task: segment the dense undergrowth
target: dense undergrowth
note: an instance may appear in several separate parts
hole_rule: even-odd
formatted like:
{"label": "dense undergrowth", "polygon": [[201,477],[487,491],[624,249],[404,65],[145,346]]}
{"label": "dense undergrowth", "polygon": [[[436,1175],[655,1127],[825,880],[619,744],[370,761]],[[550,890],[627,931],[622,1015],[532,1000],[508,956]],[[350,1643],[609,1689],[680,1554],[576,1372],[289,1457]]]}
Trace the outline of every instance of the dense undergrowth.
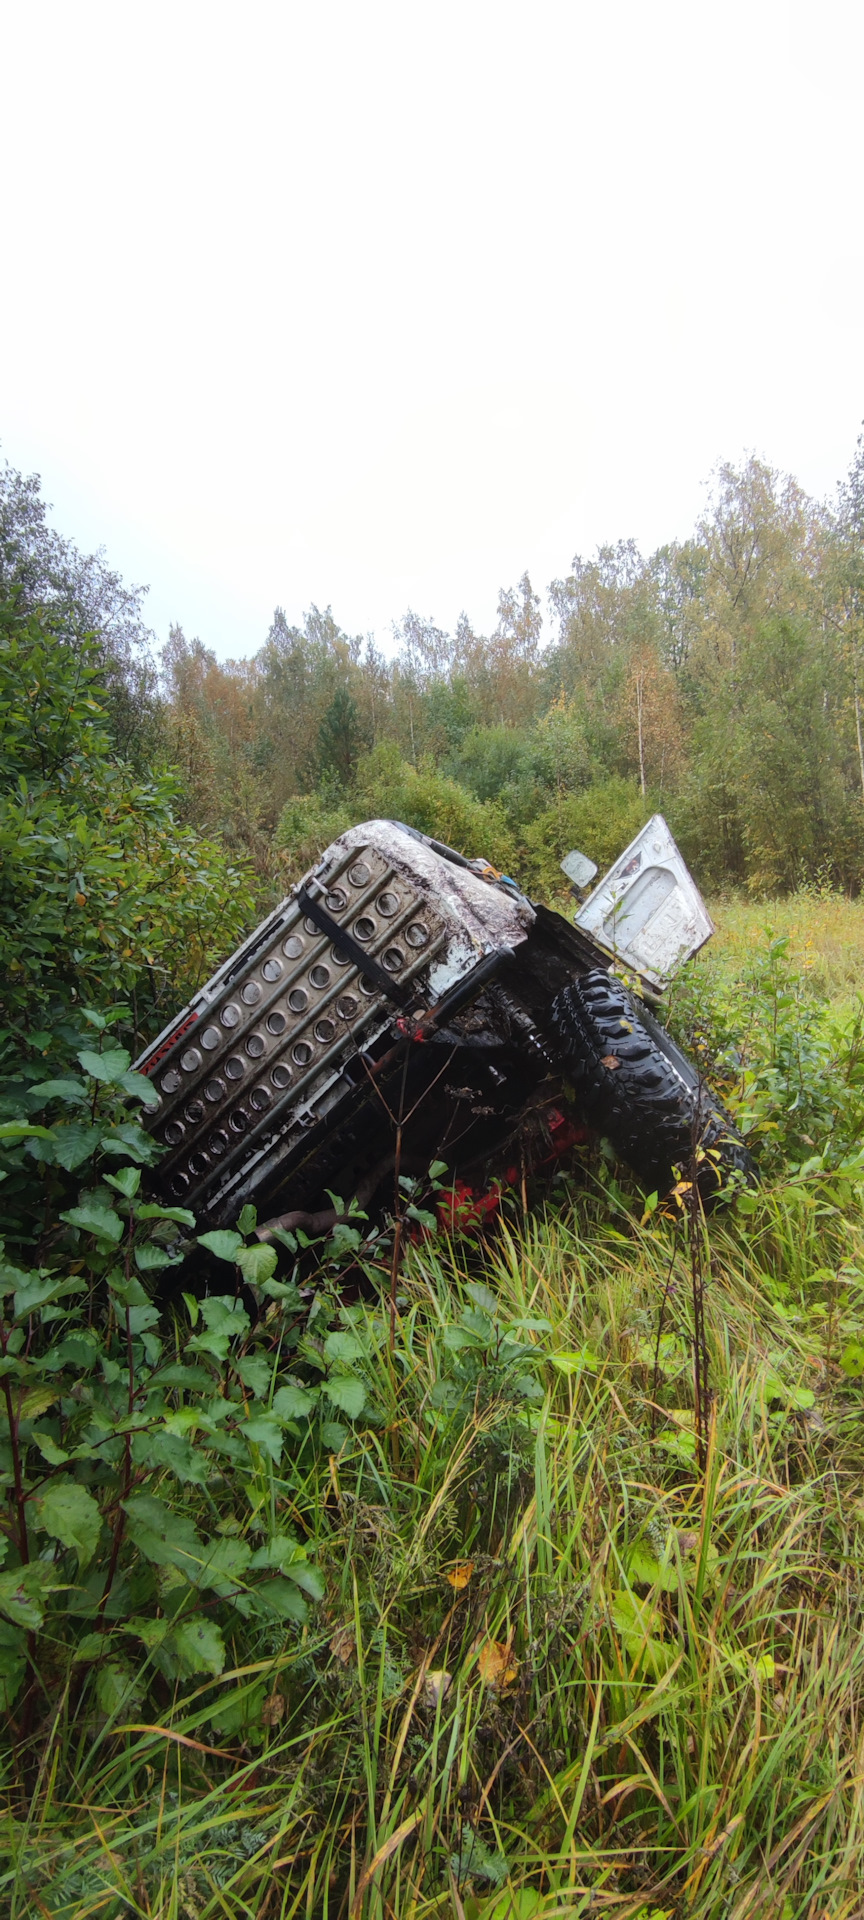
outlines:
{"label": "dense undergrowth", "polygon": [[[0,1657],[6,1708],[1,1898],[10,1915],[215,1916],[561,1914],[850,1916],[861,1909],[864,1818],[861,1393],[864,1370],[863,1072],[859,1022],[841,1026],[775,937],[738,976],[697,966],[677,997],[677,1025],[704,1054],[757,1144],[766,1184],[706,1224],[678,1200],[647,1203],[595,1148],[524,1212],[514,1202],[486,1243],[452,1242],[417,1225],[390,1318],[388,1250],[357,1222],[317,1249],[276,1252],[252,1242],[253,1218],[200,1244],[191,1215],[142,1200],[151,1146],[136,1117],[143,1089],[102,1015],[55,1038],[48,1063],[32,1048],[3,1081],[6,1253],[0,1363],[6,1415]],[[709,1394],[696,1421],[693,1331],[702,1308]],[[207,1294],[183,1273],[208,1255]]]}
{"label": "dense undergrowth", "polygon": [[862,1596],[864,1308],[864,1017],[858,997],[861,908],[818,891],[766,910],[727,905],[715,956],[697,960],[674,995],[672,1022],[753,1141],[764,1183],[706,1222],[693,1209],[686,1168],[671,1199],[639,1193],[598,1142],[576,1154],[555,1183],[509,1197],[487,1238],[452,1241],[434,1225],[435,1174],[393,1192],[409,1223],[393,1296],[389,1239],[358,1216],[320,1245],[258,1245],[251,1212],[217,1235],[150,1197],[154,1145],[141,1121],[150,1088],[130,1065],[137,1044],[230,947],[251,916],[248,872],[177,814],[177,781],[124,761],[90,642],[13,594],[0,626],[0,1672],[0,1910],[18,1920],[290,1920],[502,1920],[582,1913],[717,1920],[853,1920],[863,1902],[864,1766]]}

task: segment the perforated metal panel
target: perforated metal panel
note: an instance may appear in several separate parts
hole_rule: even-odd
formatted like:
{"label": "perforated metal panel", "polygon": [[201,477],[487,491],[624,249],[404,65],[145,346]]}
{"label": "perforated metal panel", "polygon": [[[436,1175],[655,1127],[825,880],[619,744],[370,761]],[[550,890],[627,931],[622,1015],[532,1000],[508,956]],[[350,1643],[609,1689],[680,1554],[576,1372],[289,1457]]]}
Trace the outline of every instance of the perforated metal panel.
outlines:
{"label": "perforated metal panel", "polygon": [[[160,1187],[174,1199],[219,1217],[236,1189],[253,1190],[255,1172],[290,1154],[310,1128],[337,1105],[348,1087],[342,1070],[392,1024],[398,1011],[383,989],[305,915],[295,891],[223,967],[136,1063],[158,1088],[160,1103],[147,1122],[169,1153],[160,1165]],[[474,878],[448,873],[446,889],[434,883],[445,863],[391,823],[369,823],[337,840],[305,883],[308,893],[407,993],[418,1012],[504,940],[523,939],[532,916]],[[489,903],[489,936],[483,939],[472,894],[478,891],[482,907]],[[468,887],[464,912],[452,889]]]}

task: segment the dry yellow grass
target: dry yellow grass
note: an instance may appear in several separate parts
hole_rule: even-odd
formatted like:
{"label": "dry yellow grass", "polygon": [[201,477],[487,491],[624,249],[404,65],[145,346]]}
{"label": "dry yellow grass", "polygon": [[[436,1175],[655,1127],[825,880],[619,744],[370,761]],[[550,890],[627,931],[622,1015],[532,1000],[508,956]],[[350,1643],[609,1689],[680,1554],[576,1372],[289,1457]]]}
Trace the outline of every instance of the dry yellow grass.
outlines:
{"label": "dry yellow grass", "polygon": [[815,989],[833,1002],[845,1003],[864,990],[864,901],[853,901],[840,894],[800,892],[787,897],[754,902],[743,896],[731,895],[710,901],[709,908],[718,932],[705,951],[724,972],[739,974],[758,947],[764,946],[766,932],[790,937],[790,958],[805,971]]}

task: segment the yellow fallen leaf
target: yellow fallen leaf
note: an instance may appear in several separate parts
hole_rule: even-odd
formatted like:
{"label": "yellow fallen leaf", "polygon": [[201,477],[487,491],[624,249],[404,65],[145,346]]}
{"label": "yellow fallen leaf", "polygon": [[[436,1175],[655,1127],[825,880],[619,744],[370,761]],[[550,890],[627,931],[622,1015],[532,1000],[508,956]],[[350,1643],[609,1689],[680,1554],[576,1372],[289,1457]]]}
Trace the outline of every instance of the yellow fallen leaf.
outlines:
{"label": "yellow fallen leaf", "polygon": [[517,1676],[519,1664],[518,1660],[513,1660],[511,1644],[488,1640],[481,1644],[478,1651],[478,1671],[483,1682],[490,1686],[501,1688],[511,1685]]}
{"label": "yellow fallen leaf", "polygon": [[455,1591],[461,1591],[468,1585],[474,1570],[474,1561],[456,1563],[450,1571],[445,1573],[445,1578]]}

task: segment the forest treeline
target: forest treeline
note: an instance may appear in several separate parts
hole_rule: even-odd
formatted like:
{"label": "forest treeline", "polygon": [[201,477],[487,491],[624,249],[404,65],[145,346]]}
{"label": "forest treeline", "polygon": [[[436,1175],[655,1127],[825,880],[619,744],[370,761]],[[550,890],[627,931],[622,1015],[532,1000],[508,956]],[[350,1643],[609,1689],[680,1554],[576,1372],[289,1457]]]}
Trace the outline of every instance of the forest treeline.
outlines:
{"label": "forest treeline", "polygon": [[6,468],[0,488],[0,584],[5,606],[50,620],[56,643],[80,652],[86,634],[114,757],[143,775],[172,780],[171,813],[177,825],[249,863],[259,899],[285,888],[330,837],[358,816],[386,813],[486,855],[533,887],[554,886],[561,854],[577,844],[601,863],[618,851],[652,809],[663,808],[704,886],[770,892],[818,881],[858,892],[864,873],[864,435],[832,503],[820,503],[756,457],[715,470],[704,513],[690,537],[643,556],[631,539],[603,546],[547,588],[553,634],[545,641],[542,602],[527,575],[499,596],[495,631],[479,635],[463,615],[452,634],[410,611],[394,627],[390,652],[340,629],[330,609],[312,608],[298,627],[278,607],[264,644],[246,659],[220,662],[205,642],[174,627],[160,654],[145,627],[141,591],[126,587],[98,555],[87,559],[49,528],[37,483]]}
{"label": "forest treeline", "polygon": [[341,631],[330,612],[313,608],[298,628],[278,608],[264,646],[249,660],[220,664],[206,646],[175,628],[163,655],[166,733],[195,822],[222,830],[266,871],[275,845],[293,873],[335,829],[361,813],[384,812],[484,852],[534,885],[552,884],[561,854],[577,843],[601,862],[615,853],[654,806],[666,812],[704,884],[774,891],[819,878],[854,891],[864,882],[864,682],[864,439],[831,507],[810,500],[798,485],[755,458],[718,468],[705,513],[690,538],[644,557],[629,539],[602,547],[547,590],[554,637],[541,645],[542,605],[527,576],[500,596],[494,632],[481,636],[464,616],[451,634],[410,611],[395,628],[392,655]]}

